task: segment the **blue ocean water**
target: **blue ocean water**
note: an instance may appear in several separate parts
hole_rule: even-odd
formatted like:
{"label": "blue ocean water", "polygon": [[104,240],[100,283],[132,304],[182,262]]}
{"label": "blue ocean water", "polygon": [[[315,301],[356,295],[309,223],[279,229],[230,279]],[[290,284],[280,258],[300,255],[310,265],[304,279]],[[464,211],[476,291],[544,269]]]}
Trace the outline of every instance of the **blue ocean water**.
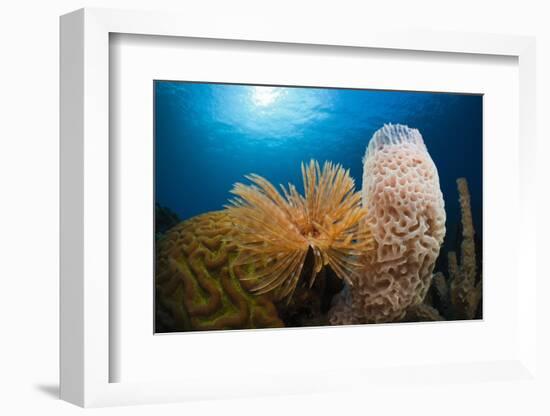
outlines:
{"label": "blue ocean water", "polygon": [[301,189],[300,163],[315,159],[321,162],[328,160],[342,164],[356,180],[356,189],[361,189],[362,173],[362,158],[372,134],[386,123],[398,123],[419,129],[438,170],[447,212],[447,240],[455,242],[460,219],[456,181],[457,177],[466,177],[470,188],[473,218],[477,234],[481,238],[482,219],[482,96],[462,94],[319,88],[282,87],[155,81],[155,171],[156,202],[173,211],[183,220],[205,212],[222,209],[231,196],[230,191],[236,182],[246,182],[243,175],[257,173],[275,184],[295,183]]}

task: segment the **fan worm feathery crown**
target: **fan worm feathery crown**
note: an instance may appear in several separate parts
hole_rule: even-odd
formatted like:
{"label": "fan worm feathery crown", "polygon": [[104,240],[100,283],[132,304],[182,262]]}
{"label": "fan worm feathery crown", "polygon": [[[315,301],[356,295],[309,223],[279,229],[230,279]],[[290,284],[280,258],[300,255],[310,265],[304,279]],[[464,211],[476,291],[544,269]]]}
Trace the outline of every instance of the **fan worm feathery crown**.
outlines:
{"label": "fan worm feathery crown", "polygon": [[309,281],[310,287],[319,272],[327,265],[342,279],[351,284],[364,266],[364,255],[374,248],[373,238],[365,222],[367,211],[361,204],[361,194],[355,191],[354,181],[349,172],[337,164],[325,161],[322,170],[318,162],[312,160],[308,165],[301,164],[304,187],[303,197],[292,184],[281,186],[282,194],[267,180],[256,174],[245,176],[253,183],[249,186],[238,182],[231,191],[237,197],[230,201],[231,205],[227,207],[234,223],[238,230],[236,242],[240,252],[234,264],[254,267],[255,283],[250,290],[258,294],[273,292],[278,299],[290,298],[301,276],[308,251],[313,253],[313,265]]}

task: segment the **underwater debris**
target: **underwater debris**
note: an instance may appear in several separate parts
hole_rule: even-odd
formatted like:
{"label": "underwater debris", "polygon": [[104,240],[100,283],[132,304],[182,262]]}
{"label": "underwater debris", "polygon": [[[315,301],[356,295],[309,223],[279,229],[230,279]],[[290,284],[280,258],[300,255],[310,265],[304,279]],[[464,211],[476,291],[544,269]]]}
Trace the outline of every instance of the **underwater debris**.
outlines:
{"label": "underwater debris", "polygon": [[305,196],[300,195],[293,184],[289,184],[288,189],[282,186],[282,195],[265,179],[257,175],[246,176],[253,185],[236,184],[231,192],[237,196],[227,208],[237,231],[234,238],[240,252],[234,264],[253,266],[255,271],[253,278],[257,283],[250,285],[252,292],[258,294],[273,293],[276,300],[290,299],[305,270],[304,265],[309,252],[313,257],[313,265],[307,270],[309,287],[313,285],[317,276],[324,267],[330,267],[340,279],[352,284],[364,267],[363,256],[374,249],[373,239],[369,229],[364,223],[368,210],[361,206],[361,194],[354,190],[354,181],[348,170],[326,161],[321,169],[318,162],[312,160],[307,166],[301,164]]}
{"label": "underwater debris", "polygon": [[441,271],[435,275],[433,281],[433,289],[439,301],[441,313],[449,320],[475,319],[482,297],[482,280],[481,273],[477,273],[477,266],[475,244],[474,238],[475,234],[472,217],[470,201],[470,195],[466,178],[458,178],[457,183],[461,210],[462,232],[462,237],[460,257],[460,263],[458,263],[456,251],[448,252],[448,280]]}
{"label": "underwater debris", "polygon": [[438,173],[418,130],[406,126],[389,124],[375,132],[367,148],[364,159],[363,184],[363,205],[368,211],[366,220],[376,242],[376,250],[366,257],[367,263],[360,275],[355,275],[352,285],[347,285],[346,291],[335,299],[334,306],[329,315],[330,323],[335,324],[393,322],[403,319],[408,309],[422,303],[430,286],[433,270],[445,233],[445,214],[443,197],[440,189]]}
{"label": "underwater debris", "polygon": [[249,267],[235,265],[234,261],[237,256],[236,246],[230,241],[235,229],[226,210],[204,214],[183,222],[172,228],[157,242],[156,254],[156,332],[162,332],[194,330],[235,329],[280,327],[284,325],[272,300],[268,295],[251,295],[244,283],[254,283],[249,278],[255,271]]}

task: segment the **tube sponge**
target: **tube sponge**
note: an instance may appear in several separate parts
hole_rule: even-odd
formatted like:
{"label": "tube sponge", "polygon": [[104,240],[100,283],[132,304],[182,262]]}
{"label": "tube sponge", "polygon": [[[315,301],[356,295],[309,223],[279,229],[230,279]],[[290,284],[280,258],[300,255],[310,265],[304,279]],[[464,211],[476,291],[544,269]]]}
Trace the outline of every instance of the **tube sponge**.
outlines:
{"label": "tube sponge", "polygon": [[448,256],[448,278],[441,272],[436,273],[433,278],[433,294],[437,300],[438,307],[446,320],[476,319],[481,314],[482,286],[482,280],[481,271],[476,258],[475,233],[470,202],[470,195],[466,178],[457,178],[457,183],[461,212],[462,234],[459,256],[456,251],[449,251]]}
{"label": "tube sponge", "polygon": [[366,258],[364,271],[338,299],[329,316],[331,323],[342,324],[397,321],[403,318],[408,308],[421,303],[430,285],[434,266],[445,234],[445,214],[443,197],[440,189],[438,173],[418,130],[402,125],[388,124],[375,132],[367,148],[364,159],[362,201],[368,212],[366,220],[376,243],[376,250]]}
{"label": "tube sponge", "polygon": [[458,178],[457,184],[461,209],[462,223],[462,236],[460,264],[458,264],[456,253],[451,251],[448,255],[449,263],[450,289],[449,293],[452,307],[452,311],[454,319],[474,319],[481,299],[481,275],[476,284],[477,271],[477,267],[474,236],[475,234],[470,203],[470,195],[467,182],[465,178]]}

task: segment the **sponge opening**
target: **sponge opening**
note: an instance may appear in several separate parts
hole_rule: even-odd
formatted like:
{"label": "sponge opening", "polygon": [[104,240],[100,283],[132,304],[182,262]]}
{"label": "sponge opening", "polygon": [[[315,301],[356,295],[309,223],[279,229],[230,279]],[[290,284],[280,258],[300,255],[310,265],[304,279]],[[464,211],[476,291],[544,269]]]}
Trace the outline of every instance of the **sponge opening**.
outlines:
{"label": "sponge opening", "polygon": [[401,124],[389,124],[385,124],[385,125],[374,133],[367,148],[363,162],[371,155],[387,146],[392,146],[396,145],[409,144],[416,146],[425,151],[426,149],[422,136],[418,130]]}

